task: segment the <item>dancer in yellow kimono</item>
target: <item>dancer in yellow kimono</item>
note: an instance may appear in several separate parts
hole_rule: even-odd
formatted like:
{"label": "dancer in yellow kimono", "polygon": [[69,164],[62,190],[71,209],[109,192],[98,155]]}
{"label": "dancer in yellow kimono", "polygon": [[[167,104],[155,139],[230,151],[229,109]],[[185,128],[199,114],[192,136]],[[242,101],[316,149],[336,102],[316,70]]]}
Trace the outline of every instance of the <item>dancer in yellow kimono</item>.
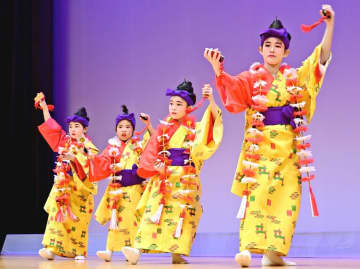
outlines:
{"label": "dancer in yellow kimono", "polygon": [[188,263],[180,255],[189,255],[202,212],[202,207],[200,202],[201,190],[200,172],[204,161],[212,156],[219,146],[222,139],[223,129],[221,112],[215,103],[210,85],[206,84],[203,89],[203,98],[200,104],[206,99],[210,100],[210,104],[202,118],[201,122],[196,123],[194,118],[188,114],[200,106],[191,107],[197,101],[190,81],[184,81],[174,90],[168,89],[165,95],[170,96],[169,115],[160,124],[145,149],[140,161],[138,173],[141,177],[151,177],[147,185],[144,193],[139,203],[138,209],[143,213],[135,240],[135,248],[124,247],[122,251],[131,264],[136,264],[141,252],[165,252],[172,253],[172,263]]}
{"label": "dancer in yellow kimono", "polygon": [[127,246],[133,247],[140,217],[136,209],[138,203],[144,190],[144,178],[139,177],[136,173],[138,166],[141,154],[153,130],[149,115],[141,113],[140,118],[146,125],[147,132],[141,142],[134,134],[140,135],[145,129],[141,133],[135,132],[136,120],[133,112],[129,114],[126,106],[123,106],[123,113],[116,116],[115,125],[116,136],[108,139],[108,145],[100,155],[91,157],[91,161],[90,181],[98,181],[110,177],[110,182],[105,191],[105,193],[95,213],[95,218],[102,226],[110,221],[107,241],[106,250],[97,252],[98,257],[106,261],[111,261],[113,251],[121,251],[122,247]]}
{"label": "dancer in yellow kimono", "polygon": [[59,153],[54,171],[56,174],[54,178],[54,184],[51,191],[44,208],[49,215],[42,243],[45,248],[39,249],[39,255],[46,259],[53,260],[55,255],[78,259],[83,259],[87,256],[88,238],[88,227],[94,206],[93,196],[97,191],[97,184],[89,182],[88,173],[89,167],[88,158],[88,154],[95,154],[99,151],[92,143],[86,134],[89,122],[85,108],[81,108],[78,112],[73,115],[68,117],[66,121],[69,125],[69,134],[67,134],[55,120],[51,117],[43,94],[39,93],[35,99],[35,105],[43,110],[44,119],[44,123],[39,126],[38,129],[53,151]]}
{"label": "dancer in yellow kimono", "polygon": [[295,263],[284,261],[281,256],[286,256],[289,250],[299,212],[302,182],[306,182],[309,188],[312,208],[314,217],[319,214],[310,182],[314,177],[314,169],[309,140],[311,136],[305,134],[307,128],[306,124],[310,122],[316,108],[316,98],[321,87],[326,69],[330,61],[330,54],[334,21],[334,12],[330,6],[324,4],[321,13],[327,26],[322,42],[304,62],[300,68],[294,69],[282,63],[282,59],[289,55],[290,35],[279,20],[275,20],[270,27],[260,34],[261,44],[259,51],[263,58],[264,64],[255,63],[246,71],[236,76],[231,76],[224,71],[221,52],[213,49],[205,49],[204,56],[212,65],[215,72],[218,92],[225,107],[230,113],[238,113],[246,110],[245,136],[234,179],[232,190],[234,194],[243,197],[238,216],[241,220],[240,229],[240,250],[235,259],[240,266],[249,266],[251,261],[251,253],[263,254],[262,265],[295,265]]}

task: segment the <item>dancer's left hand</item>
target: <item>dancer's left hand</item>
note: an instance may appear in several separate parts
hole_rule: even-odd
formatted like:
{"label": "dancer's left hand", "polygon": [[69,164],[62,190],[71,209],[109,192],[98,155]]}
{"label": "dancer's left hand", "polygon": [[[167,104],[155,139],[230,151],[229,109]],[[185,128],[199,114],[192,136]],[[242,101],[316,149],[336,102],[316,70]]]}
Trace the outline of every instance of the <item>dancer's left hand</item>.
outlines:
{"label": "dancer's left hand", "polygon": [[213,90],[210,84],[204,84],[203,88],[202,89],[202,96],[209,100],[211,103],[214,99],[213,98]]}
{"label": "dancer's left hand", "polygon": [[150,116],[148,114],[144,113],[140,113],[139,117],[142,122],[146,125],[148,125],[150,121]]}
{"label": "dancer's left hand", "polygon": [[325,4],[324,5],[323,3],[322,8],[320,11],[320,15],[323,16],[322,10],[326,10],[328,14],[329,13],[330,14],[330,18],[327,18],[325,21],[326,24],[328,25],[333,23],[334,21],[335,14],[334,10],[333,10],[331,5]]}

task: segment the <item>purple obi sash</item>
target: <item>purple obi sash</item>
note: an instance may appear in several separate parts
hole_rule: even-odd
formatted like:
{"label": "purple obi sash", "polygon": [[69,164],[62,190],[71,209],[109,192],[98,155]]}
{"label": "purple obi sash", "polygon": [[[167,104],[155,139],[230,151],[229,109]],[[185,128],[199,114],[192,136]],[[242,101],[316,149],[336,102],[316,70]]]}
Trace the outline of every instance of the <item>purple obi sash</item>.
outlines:
{"label": "purple obi sash", "polygon": [[185,153],[185,149],[183,148],[172,148],[167,150],[171,153],[170,154],[169,159],[171,159],[171,166],[182,166],[189,165],[184,161],[189,159],[189,154]]}
{"label": "purple obi sash", "polygon": [[265,116],[265,118],[263,122],[265,125],[291,125],[295,130],[296,126],[296,125],[293,119],[294,108],[289,105],[285,105],[287,106],[275,107],[268,107],[268,109],[264,112],[261,113]]}
{"label": "purple obi sash", "polygon": [[137,170],[138,168],[136,164],[133,164],[132,169],[124,169],[117,173],[116,172],[116,176],[122,176],[121,180],[113,180],[114,183],[119,183],[124,187],[130,186],[138,184],[141,184],[145,179],[138,176],[137,174]]}

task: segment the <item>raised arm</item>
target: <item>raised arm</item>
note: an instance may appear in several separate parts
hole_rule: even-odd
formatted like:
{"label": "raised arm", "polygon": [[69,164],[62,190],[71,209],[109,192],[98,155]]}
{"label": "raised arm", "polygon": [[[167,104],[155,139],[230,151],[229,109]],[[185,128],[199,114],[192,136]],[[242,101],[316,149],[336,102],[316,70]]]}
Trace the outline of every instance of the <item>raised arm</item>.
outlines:
{"label": "raised arm", "polygon": [[221,72],[221,64],[222,66],[220,59],[222,57],[221,52],[217,49],[213,49],[205,48],[204,52],[204,56],[209,62],[211,64],[215,74],[217,77],[220,76]]}
{"label": "raised arm", "polygon": [[44,122],[46,122],[49,118],[50,120],[51,116],[47,105],[45,99],[41,101],[40,100],[40,104],[39,102],[41,108],[43,112]]}
{"label": "raised arm", "polygon": [[216,118],[218,113],[218,109],[215,101],[213,95],[213,91],[211,86],[209,85],[211,84],[204,84],[203,88],[202,89],[202,94],[205,98],[209,100],[210,105],[211,109],[211,113],[214,120]]}
{"label": "raised arm", "polygon": [[149,115],[145,113],[140,113],[140,117],[139,117],[141,121],[145,124],[148,131],[151,136],[154,133],[154,129],[151,123],[150,119],[150,115]]}
{"label": "raised arm", "polygon": [[[326,29],[321,43],[321,50],[320,63],[324,65],[330,57],[332,44],[334,25],[334,21],[335,13],[330,5],[322,5],[322,9],[326,10],[330,15],[330,17],[325,20],[326,25]],[[321,10],[320,13],[322,12]]]}
{"label": "raised arm", "polygon": [[251,90],[253,82],[252,82],[250,74],[248,72],[244,72],[236,76],[230,75],[224,71],[223,61],[220,60],[222,56],[220,52],[216,48],[215,50],[206,48],[204,52],[204,57],[208,60],[212,67],[216,76],[216,87],[220,97],[222,103],[227,110],[232,113],[237,113],[241,112],[247,108],[251,106],[252,102],[251,97]]}

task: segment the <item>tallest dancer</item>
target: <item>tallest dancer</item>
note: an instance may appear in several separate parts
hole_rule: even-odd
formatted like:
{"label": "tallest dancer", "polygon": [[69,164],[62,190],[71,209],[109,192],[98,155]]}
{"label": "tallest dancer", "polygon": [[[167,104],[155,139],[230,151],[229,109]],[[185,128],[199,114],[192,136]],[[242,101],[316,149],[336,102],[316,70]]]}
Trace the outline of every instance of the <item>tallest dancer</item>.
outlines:
{"label": "tallest dancer", "polygon": [[318,211],[314,195],[310,183],[314,176],[314,169],[309,140],[311,135],[307,134],[307,128],[306,124],[310,122],[316,108],[316,99],[322,84],[325,73],[331,57],[331,48],[335,14],[330,5],[323,5],[321,11],[322,19],[326,24],[326,29],[322,41],[302,64],[300,68],[295,69],[282,63],[283,58],[288,57],[291,36],[278,19],[274,20],[270,27],[261,33],[259,51],[263,58],[264,64],[254,63],[249,70],[234,76],[230,75],[224,71],[223,58],[220,51],[211,49],[205,49],[204,56],[211,64],[215,72],[217,89],[223,104],[228,111],[232,113],[246,112],[246,120],[244,140],[233,183],[232,192],[237,195],[243,197],[238,216],[241,220],[240,229],[240,252],[236,255],[235,259],[238,264],[245,267],[249,266],[251,261],[251,253],[263,254],[262,265],[279,265],[287,266],[296,264],[282,259],[289,251],[299,212],[302,182],[308,186],[313,215],[317,217]]}

